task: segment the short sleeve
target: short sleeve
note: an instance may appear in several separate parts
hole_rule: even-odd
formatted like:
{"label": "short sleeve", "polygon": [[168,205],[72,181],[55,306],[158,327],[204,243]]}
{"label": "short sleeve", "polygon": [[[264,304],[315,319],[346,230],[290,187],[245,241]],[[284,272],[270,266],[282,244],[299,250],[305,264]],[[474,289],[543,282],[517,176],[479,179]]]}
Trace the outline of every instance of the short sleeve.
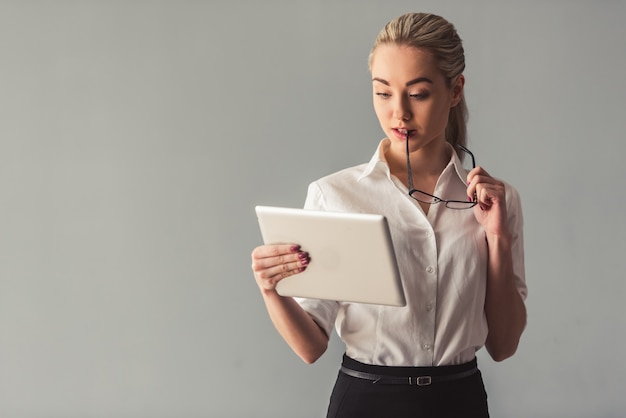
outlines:
{"label": "short sleeve", "polygon": [[515,277],[515,284],[517,289],[523,300],[526,300],[528,292],[525,275],[524,256],[523,218],[521,201],[520,196],[517,190],[511,186],[507,185],[506,193],[507,199],[507,210],[509,227],[512,233],[512,248],[513,269]]}

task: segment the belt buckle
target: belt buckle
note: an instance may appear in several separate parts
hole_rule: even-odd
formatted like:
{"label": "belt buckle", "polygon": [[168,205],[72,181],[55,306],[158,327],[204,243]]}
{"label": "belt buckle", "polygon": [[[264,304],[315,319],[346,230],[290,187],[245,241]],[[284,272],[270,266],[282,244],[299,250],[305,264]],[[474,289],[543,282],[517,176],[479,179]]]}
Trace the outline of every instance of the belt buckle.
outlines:
{"label": "belt buckle", "polygon": [[418,386],[426,386],[431,385],[432,381],[432,380],[431,376],[420,376],[415,378],[415,384]]}

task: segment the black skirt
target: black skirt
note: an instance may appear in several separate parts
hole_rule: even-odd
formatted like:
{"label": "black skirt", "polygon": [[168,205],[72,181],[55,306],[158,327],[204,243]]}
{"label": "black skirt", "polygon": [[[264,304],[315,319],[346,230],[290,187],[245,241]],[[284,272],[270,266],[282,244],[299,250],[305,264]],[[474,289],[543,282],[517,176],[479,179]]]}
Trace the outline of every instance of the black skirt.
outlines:
{"label": "black skirt", "polygon": [[342,366],[343,371],[339,372],[331,397],[327,418],[414,418],[418,417],[435,418],[489,418],[487,396],[480,371],[476,368],[476,359],[463,365],[432,367],[394,367],[367,365],[344,355]]}

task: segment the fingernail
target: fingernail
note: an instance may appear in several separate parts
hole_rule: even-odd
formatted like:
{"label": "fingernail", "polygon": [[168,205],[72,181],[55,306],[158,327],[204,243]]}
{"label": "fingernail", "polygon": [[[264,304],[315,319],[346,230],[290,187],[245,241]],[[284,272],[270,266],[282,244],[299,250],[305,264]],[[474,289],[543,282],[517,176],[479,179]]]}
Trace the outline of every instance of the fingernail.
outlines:
{"label": "fingernail", "polygon": [[306,267],[302,267],[298,269],[298,272],[302,272],[305,271]]}
{"label": "fingernail", "polygon": [[308,258],[306,259],[302,259],[301,261],[301,265],[303,266],[307,266],[309,264],[310,260]]}
{"label": "fingernail", "polygon": [[301,252],[297,254],[300,259],[304,259],[308,258],[308,253],[306,252]]}
{"label": "fingernail", "polygon": [[291,252],[298,252],[300,250],[300,246],[299,245],[295,245],[290,248]]}

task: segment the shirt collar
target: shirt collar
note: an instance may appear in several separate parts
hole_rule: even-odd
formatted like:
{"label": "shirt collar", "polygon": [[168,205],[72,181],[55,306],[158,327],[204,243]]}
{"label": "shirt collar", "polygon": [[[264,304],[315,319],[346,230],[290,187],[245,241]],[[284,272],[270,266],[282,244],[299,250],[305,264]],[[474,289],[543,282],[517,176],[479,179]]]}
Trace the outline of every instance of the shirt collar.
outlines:
{"label": "shirt collar", "polygon": [[[391,177],[389,166],[385,157],[385,153],[388,149],[390,145],[390,140],[386,138],[380,141],[376,151],[369,162],[365,167],[362,173],[359,177],[357,181],[360,181],[378,171],[382,171],[389,177]],[[451,144],[445,143],[450,151],[452,156],[448,164],[444,170],[444,172],[450,169],[454,169],[459,179],[465,183],[467,178],[468,170],[464,168],[461,161]]]}
{"label": "shirt collar", "polygon": [[378,146],[376,151],[369,162],[365,167],[362,173],[359,177],[357,181],[361,181],[362,179],[367,177],[371,175],[375,170],[383,170],[389,178],[390,176],[390,172],[388,164],[385,157],[385,152],[389,147],[390,140],[386,138],[381,140]]}
{"label": "shirt collar", "polygon": [[[459,157],[457,152],[451,144],[447,143],[448,149],[452,151],[451,153],[452,155],[449,165],[452,164],[458,177],[463,183],[467,183],[467,177],[469,170],[464,167],[462,162]],[[468,154],[466,157],[470,158]]]}

